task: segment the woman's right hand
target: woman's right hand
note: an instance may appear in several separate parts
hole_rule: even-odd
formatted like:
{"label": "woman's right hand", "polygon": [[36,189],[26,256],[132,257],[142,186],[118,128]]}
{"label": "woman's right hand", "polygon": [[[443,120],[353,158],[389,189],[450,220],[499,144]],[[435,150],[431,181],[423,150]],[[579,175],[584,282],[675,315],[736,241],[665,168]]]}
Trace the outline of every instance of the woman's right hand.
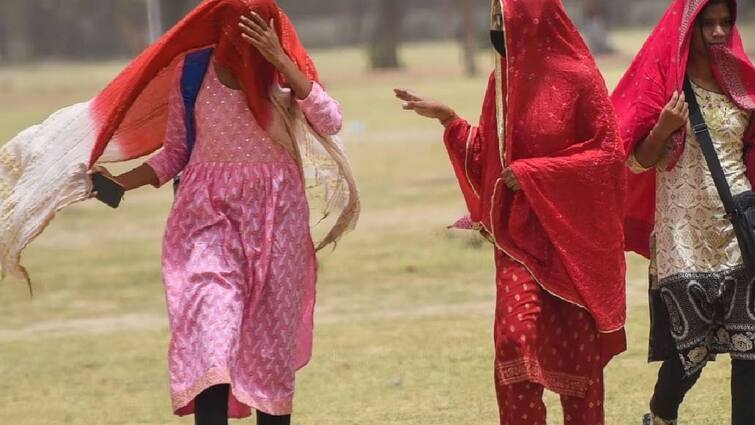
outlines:
{"label": "woman's right hand", "polygon": [[672,97],[661,113],[655,126],[645,140],[636,147],[634,154],[636,160],[642,168],[647,169],[654,167],[663,162],[672,149],[671,139],[673,134],[688,123],[689,119],[689,109],[685,98],[684,93],[674,92]]}
{"label": "woman's right hand", "polygon": [[414,95],[410,92],[404,89],[394,89],[395,96],[399,99],[403,101],[403,109],[409,111],[413,111],[421,116],[433,119],[437,119],[444,124],[450,121],[456,117],[455,111],[448,106],[440,102]]}
{"label": "woman's right hand", "polygon": [[[87,173],[90,177],[91,181],[94,174],[100,174],[115,181],[115,177],[104,167],[100,165],[96,165],[90,169]],[[96,198],[97,194],[93,187],[92,191],[89,195],[90,198]]]}
{"label": "woman's right hand", "polygon": [[100,165],[96,165],[90,169],[88,173],[90,176],[96,174],[100,174],[113,180],[116,180],[114,176],[104,167]]}
{"label": "woman's right hand", "polygon": [[684,93],[674,92],[673,96],[661,113],[654,130],[660,134],[662,139],[669,139],[674,132],[687,125],[689,118],[689,108]]}

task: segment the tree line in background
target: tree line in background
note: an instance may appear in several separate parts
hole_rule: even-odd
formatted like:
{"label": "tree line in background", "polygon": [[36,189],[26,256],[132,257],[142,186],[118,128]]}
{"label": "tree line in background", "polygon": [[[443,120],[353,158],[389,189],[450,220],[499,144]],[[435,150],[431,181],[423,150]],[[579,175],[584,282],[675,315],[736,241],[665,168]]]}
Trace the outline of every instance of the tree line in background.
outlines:
{"label": "tree line in background", "polygon": [[[173,25],[202,0],[1,0],[0,5],[0,64],[23,62],[38,59],[67,59],[90,60],[133,56],[150,42],[150,34]],[[460,43],[467,72],[476,73],[475,53],[485,42],[489,5],[488,0],[321,0],[315,1],[279,0],[279,4],[292,16],[308,44],[317,46],[336,45],[364,45],[373,69],[400,67],[399,46],[402,41],[448,37],[456,37]],[[656,20],[669,0],[563,0],[580,24],[592,49],[597,53],[611,52],[607,28],[611,25],[623,25],[641,22],[648,24]],[[744,9],[755,0],[739,0]]]}

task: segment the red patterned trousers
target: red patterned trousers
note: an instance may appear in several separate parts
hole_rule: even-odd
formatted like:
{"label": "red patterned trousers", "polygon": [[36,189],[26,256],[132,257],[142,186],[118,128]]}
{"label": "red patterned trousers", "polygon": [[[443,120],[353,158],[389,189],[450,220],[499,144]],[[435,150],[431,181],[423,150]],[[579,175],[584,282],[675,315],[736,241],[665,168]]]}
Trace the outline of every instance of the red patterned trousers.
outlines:
{"label": "red patterned trousers", "polygon": [[542,400],[544,388],[559,393],[563,405],[565,425],[604,425],[603,361],[601,357],[600,337],[593,319],[584,309],[555,297],[544,290],[526,269],[498,250],[496,254],[497,274],[497,301],[495,331],[495,345],[496,349],[495,376],[500,413],[500,425],[546,425],[546,410]]}

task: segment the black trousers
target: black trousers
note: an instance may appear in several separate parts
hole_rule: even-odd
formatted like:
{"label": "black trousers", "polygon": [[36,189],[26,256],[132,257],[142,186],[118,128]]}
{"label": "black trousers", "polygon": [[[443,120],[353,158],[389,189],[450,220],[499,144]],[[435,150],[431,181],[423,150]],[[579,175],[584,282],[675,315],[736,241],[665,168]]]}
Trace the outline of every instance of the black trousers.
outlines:
{"label": "black trousers", "polygon": [[[660,369],[653,397],[651,401],[651,410],[654,416],[667,420],[677,420],[680,406],[685,396],[701,376],[701,371],[689,376],[685,374],[681,361],[676,356],[668,360],[664,361]],[[732,425],[755,425],[755,391],[753,387],[755,383],[755,361],[732,360],[731,386],[732,404]]]}
{"label": "black trousers", "polygon": [[[226,384],[212,387],[201,393],[195,400],[195,425],[228,425],[228,406],[230,386]],[[267,414],[263,412],[257,411],[257,425],[290,425],[291,419],[291,415],[279,416],[275,416]]]}

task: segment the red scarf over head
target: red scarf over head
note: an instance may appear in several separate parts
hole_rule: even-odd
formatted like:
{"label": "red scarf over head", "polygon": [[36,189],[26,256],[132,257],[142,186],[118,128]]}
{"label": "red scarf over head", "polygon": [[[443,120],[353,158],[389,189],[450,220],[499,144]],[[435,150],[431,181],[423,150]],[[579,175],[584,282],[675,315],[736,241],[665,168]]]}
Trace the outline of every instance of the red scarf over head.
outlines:
{"label": "red scarf over head", "polygon": [[[695,22],[710,0],[676,0],[670,7],[641,50],[613,93],[612,100],[616,110],[627,154],[633,153],[637,145],[645,139],[657,122],[661,112],[675,91],[682,92]],[[711,48],[711,59],[714,75],[719,85],[738,106],[749,111],[755,110],[755,70],[745,51],[739,31],[735,26],[726,46]],[[650,255],[650,236],[654,225],[655,203],[655,170],[636,175],[627,170],[628,177],[627,208],[625,223],[627,249],[646,256]],[[746,137],[747,164],[751,181],[755,182],[755,149],[755,126],[751,125]],[[675,148],[669,161],[669,169],[673,168],[683,152],[687,129],[683,129],[674,134],[673,139]],[[731,12],[736,16],[736,10]]]}
{"label": "red scarf over head", "polygon": [[[497,246],[526,266],[547,292],[590,311],[601,333],[622,330],[625,322],[625,264],[623,245],[624,156],[613,111],[603,79],[585,43],[558,0],[504,0],[504,12],[507,58],[503,60],[501,81],[491,78],[478,128],[471,129],[470,140],[480,138],[481,153],[466,151],[457,155],[450,146],[452,160],[474,222],[480,223],[493,238]],[[505,100],[505,135],[499,140],[496,115],[496,92],[499,88]],[[518,193],[508,190],[501,176],[504,161],[513,169],[522,187]],[[456,136],[463,137],[468,128],[458,121],[447,129],[447,142]],[[472,160],[482,163],[480,176],[471,176],[469,165]],[[611,354],[624,350],[623,338]]]}
{"label": "red scarf over head", "polygon": [[169,93],[175,81],[174,75],[187,52],[206,47],[215,46],[214,60],[217,64],[232,71],[239,80],[255,119],[266,129],[271,122],[272,106],[268,96],[274,81],[286,84],[281,74],[251,45],[241,37],[240,17],[254,11],[267,22],[273,21],[285,52],[311,80],[318,81],[317,69],[302,45],[292,23],[274,0],[206,0],[160,39],[141,54],[94,99],[92,110],[98,129],[97,143],[89,161],[93,164],[99,159],[106,161],[119,161],[136,158],[150,153],[162,146],[167,120]]}

